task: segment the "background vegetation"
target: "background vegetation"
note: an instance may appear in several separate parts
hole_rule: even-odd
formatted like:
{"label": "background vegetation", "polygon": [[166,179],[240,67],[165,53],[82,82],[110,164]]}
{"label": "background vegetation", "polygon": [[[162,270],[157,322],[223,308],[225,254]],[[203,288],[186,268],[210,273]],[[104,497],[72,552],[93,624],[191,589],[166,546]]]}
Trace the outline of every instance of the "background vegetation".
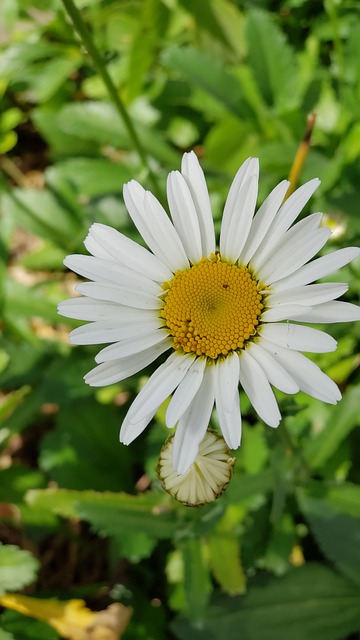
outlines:
{"label": "background vegetation", "polygon": [[[90,610],[99,611],[117,602],[133,610],[123,638],[153,640],[260,640],[341,640],[358,638],[360,630],[360,423],[359,325],[335,325],[330,330],[339,343],[336,353],[316,356],[316,361],[340,386],[344,400],[335,408],[301,394],[289,399],[278,393],[285,424],[275,432],[262,424],[243,397],[244,429],[243,444],[237,453],[236,473],[225,495],[211,506],[189,510],[162,493],[155,472],[158,452],[167,434],[162,406],[152,426],[129,448],[118,444],[118,430],[128,406],[150,370],[109,388],[93,390],[81,378],[92,366],[96,348],[69,347],[66,333],[77,324],[57,316],[56,303],[72,294],[76,278],[61,265],[65,254],[84,251],[82,242],[92,221],[104,222],[139,240],[122,201],[122,184],[133,177],[153,188],[125,128],[59,0],[3,0],[0,6],[0,148],[1,156],[0,292],[2,324],[0,343],[0,540],[0,592],[14,594],[10,600],[1,595],[0,640],[55,640],[60,635],[77,640],[120,637],[124,608],[114,608],[112,635],[99,636],[78,612],[66,623],[63,603],[83,598]],[[306,125],[307,114],[316,110],[317,120],[302,181],[318,175],[323,183],[307,209],[325,211],[332,230],[331,249],[360,243],[360,15],[355,0],[247,0],[77,0],[116,87],[128,109],[151,162],[163,199],[166,172],[179,167],[181,152],[195,147],[205,169],[217,221],[233,174],[248,155],[261,157],[260,203],[275,184],[287,176]],[[360,291],[360,264],[353,264],[335,277],[352,283],[346,299],[356,301]],[[62,600],[54,606],[61,624],[55,624],[40,597]],[[36,599],[24,602],[20,592]]]}

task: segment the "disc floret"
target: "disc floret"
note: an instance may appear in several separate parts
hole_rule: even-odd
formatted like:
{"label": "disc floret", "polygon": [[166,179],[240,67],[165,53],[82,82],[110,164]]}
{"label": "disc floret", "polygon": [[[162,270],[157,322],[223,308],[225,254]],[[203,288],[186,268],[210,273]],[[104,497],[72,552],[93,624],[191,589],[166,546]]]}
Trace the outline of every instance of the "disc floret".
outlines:
{"label": "disc floret", "polygon": [[175,349],[181,349],[186,353],[192,353],[214,359],[227,355],[231,352],[243,349],[245,344],[256,332],[263,306],[259,282],[254,278],[246,267],[228,263],[218,255],[204,258],[198,263],[185,270],[176,272],[173,279],[166,284],[166,292],[164,296],[164,305],[160,313],[173,339]]}

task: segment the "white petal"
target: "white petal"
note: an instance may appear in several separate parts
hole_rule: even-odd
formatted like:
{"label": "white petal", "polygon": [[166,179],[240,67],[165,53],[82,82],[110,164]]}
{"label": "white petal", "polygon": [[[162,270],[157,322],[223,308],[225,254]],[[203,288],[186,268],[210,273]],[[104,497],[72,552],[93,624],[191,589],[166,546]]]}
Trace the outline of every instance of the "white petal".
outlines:
{"label": "white petal", "polygon": [[270,383],[278,389],[288,394],[293,394],[299,392],[299,386],[286,370],[274,358],[269,352],[261,348],[261,342],[257,343],[251,343],[247,349],[251,356],[256,360],[263,370]]}
{"label": "white petal", "polygon": [[159,356],[170,348],[172,344],[170,340],[163,343],[160,343],[142,352],[132,355],[128,357],[107,363],[103,363],[97,366],[84,376],[85,382],[91,386],[98,387],[113,384],[122,380],[138,372],[151,363]]}
{"label": "white petal", "polygon": [[235,353],[225,359],[218,362],[215,366],[215,396],[216,408],[221,429],[224,438],[227,444],[230,448],[235,449],[239,447],[241,439],[241,420],[240,401],[238,389],[240,364],[239,356]]}
{"label": "white petal", "polygon": [[173,428],[178,421],[189,406],[199,389],[203,379],[206,366],[206,358],[197,358],[190,367],[185,376],[175,391],[166,411],[166,424],[168,428]]}
{"label": "white petal", "polygon": [[152,220],[153,234],[164,257],[164,260],[173,272],[180,269],[185,269],[189,267],[189,263],[184,246],[175,228],[165,210],[151,192],[146,191],[144,203],[146,215]]}
{"label": "white petal", "polygon": [[291,288],[304,285],[317,280],[330,274],[357,258],[360,254],[360,249],[356,247],[350,247],[335,251],[320,257],[303,266],[291,275],[276,282],[276,290],[277,292]]}
{"label": "white petal", "polygon": [[278,242],[283,236],[298,216],[301,211],[321,182],[316,178],[298,188],[285,202],[280,209],[268,233],[259,247],[252,259],[253,266],[256,270],[259,264],[263,262],[266,257],[271,254],[274,248]]}
{"label": "white petal", "polygon": [[230,187],[226,201],[223,214],[221,231],[223,232],[228,226],[231,218],[232,218],[234,209],[237,203],[238,194],[246,180],[253,175],[259,175],[259,162],[257,158],[248,158],[240,167],[237,172]]}
{"label": "white petal", "polygon": [[225,411],[230,412],[232,411],[236,397],[238,397],[238,388],[240,363],[238,354],[234,352],[222,360],[218,361],[215,366],[216,372],[215,380],[219,398],[221,399],[221,403]]}
{"label": "white petal", "polygon": [[190,190],[197,214],[200,229],[202,249],[202,255],[207,257],[211,254],[215,252],[215,237],[212,213],[209,195],[203,171],[195,153],[192,151],[189,153],[184,153],[182,160],[181,171]]}
{"label": "white petal", "polygon": [[167,184],[167,196],[172,220],[184,247],[188,258],[194,264],[200,261],[203,256],[199,223],[196,209],[188,186],[184,178],[181,173],[177,171],[173,171],[168,175]]}
{"label": "white petal", "polygon": [[89,231],[87,236],[84,241],[84,245],[89,253],[98,258],[108,260],[114,260],[110,253],[103,248],[92,236]]}
{"label": "white petal", "polygon": [[156,409],[139,420],[130,423],[126,423],[126,430],[123,429],[125,422],[122,425],[119,435],[119,441],[123,444],[128,445],[132,443],[145,429],[148,425],[154,416]]}
{"label": "white petal", "polygon": [[262,260],[257,262],[257,269],[260,273],[268,268],[269,264],[276,263],[276,257],[280,250],[285,250],[286,246],[292,247],[296,245],[307,244],[309,237],[312,237],[314,230],[319,229],[323,217],[323,213],[314,213],[299,221],[283,235],[279,237],[278,242],[273,249],[271,253]]}
{"label": "white petal", "polygon": [[336,384],[325,374],[321,370],[316,364],[303,355],[296,351],[284,348],[278,345],[274,345],[264,338],[261,343],[262,347],[270,352],[290,374],[298,384],[300,389],[311,396],[331,404],[336,404],[341,398],[341,394]]}
{"label": "white petal", "polygon": [[311,310],[313,311],[308,311],[301,317],[301,321],[315,323],[326,323],[349,322],[360,320],[360,307],[351,303],[334,301],[336,302],[330,302],[318,305]]}
{"label": "white petal", "polygon": [[229,226],[239,204],[238,199],[239,193],[248,178],[254,175],[259,176],[259,162],[257,158],[248,158],[241,166],[237,172],[232,183],[226,200],[221,224],[220,241],[220,251],[224,256],[228,237]]}
{"label": "white petal", "polygon": [[288,304],[292,303],[311,306],[334,300],[344,294],[348,289],[348,283],[329,283],[308,285],[294,288],[289,290],[281,291],[277,294],[277,283],[275,283],[273,288],[274,293],[269,296],[265,303],[271,307],[279,305]]}
{"label": "white petal", "polygon": [[79,345],[102,344],[116,342],[131,337],[159,329],[163,324],[162,320],[152,313],[152,311],[145,311],[144,313],[150,316],[137,320],[136,316],[126,320],[122,318],[120,322],[113,319],[95,322],[86,325],[75,329],[69,334],[69,343]]}
{"label": "white petal", "polygon": [[276,219],[276,226],[278,231],[282,230],[283,234],[291,226],[318,187],[320,186],[321,182],[318,178],[314,178],[301,186],[292,193],[282,206]]}
{"label": "white petal", "polygon": [[[260,273],[265,273],[273,268],[277,263],[276,259],[280,251],[289,255],[289,251],[298,246],[305,246],[308,244],[309,238],[313,237],[313,231],[319,228],[323,214],[319,213],[315,213],[302,220],[297,223],[289,230],[283,236],[279,236],[277,244],[274,247],[270,254],[268,254],[261,260],[256,262],[256,270]],[[252,268],[254,268],[254,264],[252,262]]]}
{"label": "white petal", "polygon": [[121,284],[134,289],[144,291],[158,295],[162,293],[161,286],[146,276],[138,273],[118,263],[112,261],[108,261],[91,256],[79,255],[70,255],[65,258],[64,263],[67,267],[84,277],[94,281],[116,284]]}
{"label": "white petal", "polygon": [[122,317],[122,313],[125,308],[113,303],[89,299],[78,296],[80,297],[73,298],[60,302],[58,306],[58,313],[65,317],[87,321],[105,320],[110,317],[115,320]]}
{"label": "white petal", "polygon": [[145,241],[154,254],[173,272],[179,269],[183,269],[189,266],[185,251],[176,231],[164,209],[154,196],[150,192],[146,192],[136,181],[133,180],[125,185],[123,190],[124,200],[130,215],[135,225]]}
{"label": "white petal", "polygon": [[223,257],[234,263],[238,260],[239,256],[248,236],[252,222],[256,204],[258,189],[258,175],[256,174],[249,177],[244,183],[238,193],[237,200],[234,205],[232,213],[227,226],[221,228],[220,243],[220,252]]}
{"label": "white petal", "polygon": [[124,444],[128,444],[134,439],[132,436],[132,426],[142,421],[150,416],[149,421],[164,400],[169,396],[180,383],[194,360],[194,356],[172,353],[169,357],[150,377],[133,402],[128,411],[121,428],[120,439]]}
{"label": "white petal", "polygon": [[255,215],[253,219],[250,231],[244,247],[241,252],[239,260],[243,265],[247,265],[253,256],[255,252],[267,234],[289,187],[290,183],[286,180],[277,185],[264,201]]}
{"label": "white petal", "polygon": [[310,312],[311,307],[293,304],[285,305],[279,305],[275,307],[267,309],[261,316],[261,321],[265,323],[281,321],[281,320],[294,319],[298,317],[302,318],[306,313]]}
{"label": "white petal", "polygon": [[244,350],[240,356],[240,383],[243,388],[256,412],[265,423],[272,427],[277,427],[281,419],[281,415],[275,397],[268,380],[263,370],[257,361],[251,356],[249,352]]}
{"label": "white petal", "polygon": [[143,334],[137,335],[127,338],[103,348],[95,357],[95,361],[100,364],[100,363],[127,357],[131,355],[145,350],[166,340],[168,336],[168,331],[165,329],[158,329],[155,331],[151,331]]}
{"label": "white petal", "polygon": [[301,351],[305,351],[315,353],[321,353],[334,351],[337,346],[336,340],[326,333],[313,328],[289,323],[283,323],[279,324],[275,323],[261,326],[260,335],[275,344],[281,345],[283,347]]}
{"label": "white petal", "polygon": [[76,290],[80,293],[86,296],[97,299],[117,303],[126,306],[141,309],[158,309],[162,307],[163,303],[161,299],[151,293],[141,291],[113,284],[100,284],[93,282],[87,282],[76,285]]}
{"label": "white petal", "polygon": [[206,368],[203,380],[198,392],[189,407],[180,419],[179,423],[176,429],[173,446],[173,465],[175,470],[180,474],[185,473],[195,460],[198,451],[199,445],[203,439],[209,423],[214,402],[214,367],[211,366]]}
{"label": "white petal", "polygon": [[275,256],[258,272],[259,278],[264,282],[270,284],[292,273],[309,260],[324,246],[331,234],[330,229],[318,229],[305,238],[301,237],[294,238],[293,242],[285,242],[283,246],[277,251]]}
{"label": "white petal", "polygon": [[94,223],[90,228],[88,237],[85,244],[89,251],[88,241],[93,242],[102,250],[105,251],[110,258],[117,261],[125,266],[158,282],[166,281],[172,278],[172,272],[161,260],[140,245],[116,230],[104,224]]}

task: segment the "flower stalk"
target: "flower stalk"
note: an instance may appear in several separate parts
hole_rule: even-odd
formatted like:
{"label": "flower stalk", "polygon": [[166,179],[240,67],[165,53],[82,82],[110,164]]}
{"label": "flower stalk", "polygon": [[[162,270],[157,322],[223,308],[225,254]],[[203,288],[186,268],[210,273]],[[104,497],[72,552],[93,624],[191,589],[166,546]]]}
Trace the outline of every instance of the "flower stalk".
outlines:
{"label": "flower stalk", "polygon": [[82,17],[81,13],[77,8],[72,0],[62,0],[64,6],[88,54],[92,61],[94,66],[102,79],[110,98],[118,112],[128,132],[130,139],[140,158],[143,165],[146,169],[153,188],[158,195],[159,189],[156,177],[150,166],[146,152],[141,142],[128,112],[115,86],[100,54],[97,48],[91,33]]}
{"label": "flower stalk", "polygon": [[308,114],[306,130],[303,138],[299,146],[291,167],[288,179],[290,184],[284,200],[286,200],[294,191],[299,181],[301,174],[304,165],[310,149],[310,144],[312,133],[316,119],[316,113],[314,112]]}

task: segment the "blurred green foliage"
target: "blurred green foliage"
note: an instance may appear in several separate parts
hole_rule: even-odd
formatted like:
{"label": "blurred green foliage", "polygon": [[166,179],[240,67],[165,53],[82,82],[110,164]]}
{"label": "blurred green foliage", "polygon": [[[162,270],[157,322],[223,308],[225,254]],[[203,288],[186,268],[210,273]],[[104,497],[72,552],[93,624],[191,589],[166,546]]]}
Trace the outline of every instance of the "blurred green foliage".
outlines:
{"label": "blurred green foliage", "polygon": [[[274,432],[258,422],[245,397],[242,402],[245,426],[234,477],[225,495],[212,505],[194,510],[183,507],[163,494],[155,474],[157,455],[167,433],[161,408],[152,426],[128,449],[117,443],[118,430],[128,405],[144,380],[144,372],[113,387],[93,391],[81,378],[93,366],[94,348],[68,346],[66,333],[78,323],[57,317],[56,303],[70,295],[75,279],[61,264],[67,252],[84,252],[82,242],[92,221],[108,223],[140,242],[122,201],[122,184],[133,176],[149,187],[147,174],[134,150],[126,129],[81,44],[59,0],[4,0],[0,7],[0,150],[1,156],[0,293],[2,332],[0,339],[0,494],[1,508],[0,589],[17,591],[35,580],[41,562],[38,582],[29,587],[31,595],[87,598],[99,608],[105,597],[132,606],[135,612],[124,637],[134,640],[244,639],[344,640],[360,630],[360,506],[359,425],[360,421],[359,326],[334,325],[330,330],[339,342],[337,353],[318,356],[315,361],[340,385],[344,400],[334,409],[302,394],[290,399],[278,394],[286,428]],[[311,111],[317,114],[312,146],[301,181],[317,176],[323,181],[310,206],[328,213],[327,222],[333,228],[332,249],[360,242],[360,12],[352,0],[257,0],[78,0],[77,4],[89,26],[110,75],[131,116],[163,191],[167,172],[179,167],[181,152],[195,147],[204,165],[217,221],[232,177],[241,162],[251,155],[261,158],[260,202],[274,185],[287,176]],[[0,617],[0,637],[9,640],[58,637],[51,627],[6,610]],[[357,301],[360,290],[360,264],[343,268],[338,280],[351,282],[347,299]],[[78,568],[91,562],[96,537],[103,539],[99,570],[80,576]],[[68,541],[78,550],[70,559],[63,556]],[[70,562],[66,581],[58,568]],[[52,567],[45,553],[57,548]],[[17,547],[30,547],[34,555]]]}

